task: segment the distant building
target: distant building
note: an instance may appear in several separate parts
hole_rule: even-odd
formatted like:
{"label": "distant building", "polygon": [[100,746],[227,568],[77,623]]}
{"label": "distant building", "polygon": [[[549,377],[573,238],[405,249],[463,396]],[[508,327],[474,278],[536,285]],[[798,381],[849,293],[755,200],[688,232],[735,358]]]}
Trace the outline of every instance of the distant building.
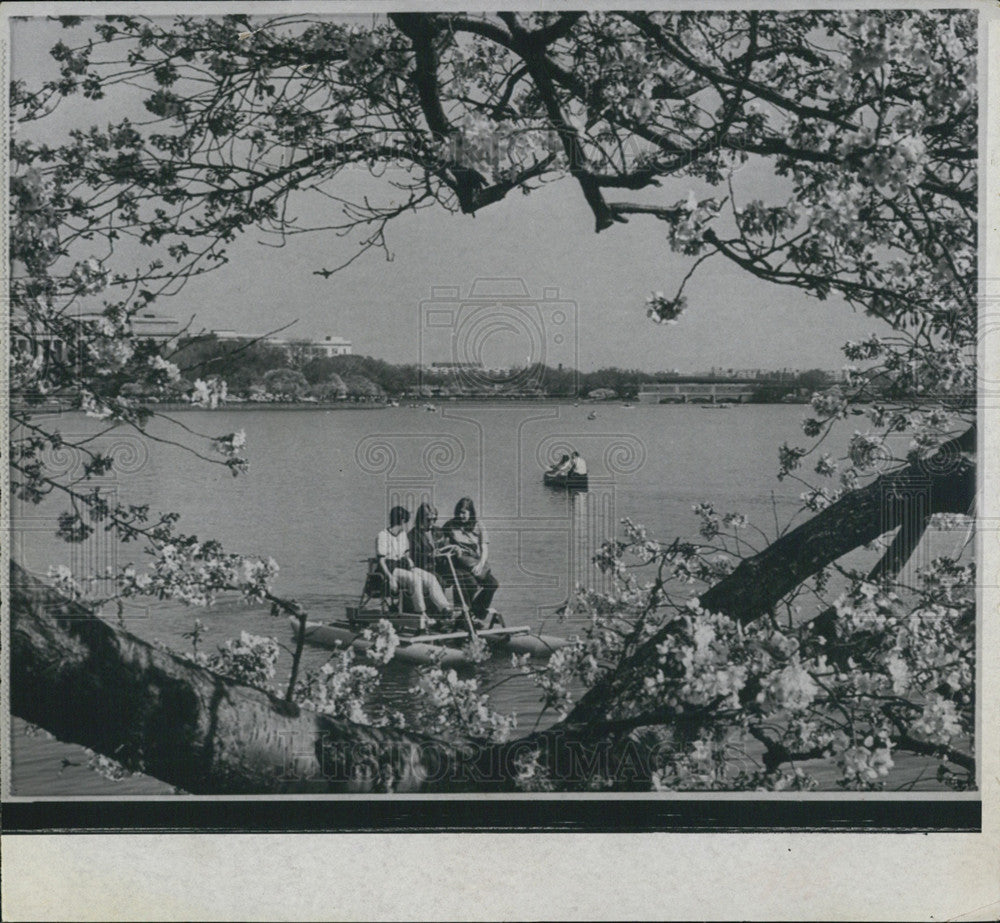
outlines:
{"label": "distant building", "polygon": [[330,356],[335,355],[348,355],[353,353],[352,342],[341,337],[325,336],[320,346],[327,351],[326,355]]}
{"label": "distant building", "polygon": [[432,362],[428,368],[429,371],[445,374],[456,374],[460,372],[469,371],[480,372],[484,371],[482,363],[466,362]]}
{"label": "distant building", "polygon": [[707,378],[727,380],[737,379],[744,380],[790,380],[799,376],[801,370],[784,368],[779,370],[751,369],[740,369],[716,367],[712,367],[710,371],[693,373],[688,377],[697,378]]}
{"label": "distant building", "polygon": [[509,375],[512,370],[508,367],[485,368],[482,363],[470,362],[433,362],[424,369],[435,374],[450,375],[470,374],[478,376],[500,377]]}
{"label": "distant building", "polygon": [[179,323],[175,318],[157,314],[153,312],[142,312],[131,319],[130,324],[132,332],[135,336],[160,341],[172,339],[178,335],[180,331]]}
{"label": "distant building", "polygon": [[322,339],[283,338],[275,337],[268,337],[266,342],[284,348],[288,351],[297,351],[310,359],[319,358],[330,358],[341,355],[352,355],[352,341],[337,337],[327,335]]}
{"label": "distant building", "polygon": [[267,336],[257,337],[227,329],[219,329],[210,331],[220,341],[236,341],[255,340],[284,349],[288,353],[297,353],[305,359],[324,358],[352,354],[352,342],[344,338],[328,335],[321,339],[296,338]]}
{"label": "distant building", "polygon": [[[37,356],[58,361],[65,359],[65,345],[61,337],[54,333],[42,330],[31,331],[22,316],[13,315],[12,320],[13,330],[11,340],[12,353]],[[131,317],[127,328],[136,337],[161,342],[171,340],[180,333],[179,322],[174,318],[146,310]],[[67,318],[84,323],[94,323],[103,319],[104,315],[99,312],[86,312],[74,315],[67,315]]]}

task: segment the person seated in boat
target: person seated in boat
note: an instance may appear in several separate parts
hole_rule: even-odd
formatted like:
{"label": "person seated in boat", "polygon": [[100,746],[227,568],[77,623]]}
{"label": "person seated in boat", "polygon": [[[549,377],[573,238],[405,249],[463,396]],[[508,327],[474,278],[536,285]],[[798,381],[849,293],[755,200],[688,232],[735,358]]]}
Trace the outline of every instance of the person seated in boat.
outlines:
{"label": "person seated in boat", "polygon": [[409,533],[409,541],[411,558],[416,566],[422,570],[435,575],[442,587],[446,587],[452,582],[449,565],[443,553],[448,543],[440,527],[436,525],[438,518],[438,511],[431,503],[423,502],[418,508],[414,516],[414,524]]}
{"label": "person seated in boat", "polygon": [[569,471],[573,476],[582,477],[587,475],[587,468],[585,460],[577,451],[573,451],[570,462]]}
{"label": "person seated in boat", "polygon": [[390,509],[389,527],[378,533],[376,541],[377,564],[385,576],[392,593],[403,593],[412,605],[412,610],[420,615],[420,629],[427,628],[428,601],[437,613],[450,610],[447,598],[439,583],[433,574],[416,567],[410,555],[409,539],[404,528],[410,517],[405,507],[397,506]]}
{"label": "person seated in boat", "polygon": [[568,472],[571,464],[571,455],[564,453],[560,459],[550,467],[546,473],[551,476],[563,476]]}
{"label": "person seated in boat", "polygon": [[488,534],[477,516],[473,500],[464,496],[456,505],[453,518],[444,525],[444,536],[454,552],[450,559],[454,567],[459,588],[473,618],[477,619],[481,625],[488,626],[494,620],[494,613],[491,607],[492,600],[499,587],[499,583],[488,566]]}

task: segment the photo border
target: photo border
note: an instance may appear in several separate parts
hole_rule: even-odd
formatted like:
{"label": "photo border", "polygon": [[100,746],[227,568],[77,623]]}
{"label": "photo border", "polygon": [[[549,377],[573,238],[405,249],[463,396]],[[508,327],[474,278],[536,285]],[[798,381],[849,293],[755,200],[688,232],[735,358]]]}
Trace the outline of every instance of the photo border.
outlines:
{"label": "photo border", "polygon": [[[59,882],[60,855],[84,855],[87,838],[71,835],[113,832],[119,843],[166,858],[180,870],[183,859],[171,853],[171,838],[188,831],[200,834],[286,832],[290,849],[311,849],[312,839],[298,843],[295,834],[311,832],[367,833],[460,832],[494,833],[575,832],[581,851],[592,833],[740,833],[739,838],[667,849],[665,840],[642,835],[632,841],[637,868],[648,868],[638,855],[658,843],[676,861],[679,848],[686,850],[681,863],[691,874],[715,880],[701,863],[738,867],[743,852],[761,843],[752,833],[810,832],[810,839],[828,833],[977,833],[976,838],[948,838],[948,860],[956,871],[955,887],[969,897],[969,905],[941,886],[942,876],[929,874],[921,881],[924,857],[940,853],[914,842],[910,887],[921,894],[923,886],[937,885],[939,890],[926,896],[927,918],[951,906],[954,918],[983,919],[995,917],[998,893],[992,881],[960,875],[959,869],[981,869],[998,848],[998,694],[1000,682],[985,669],[1000,648],[995,618],[997,593],[983,588],[979,612],[977,740],[979,791],[885,798],[854,794],[841,797],[784,796],[666,797],[515,796],[463,798],[423,796],[236,798],[201,799],[178,796],[161,799],[25,799],[8,796],[10,747],[3,746],[4,885],[8,885],[11,865],[22,875],[16,855],[38,858],[26,842],[53,833],[50,868],[34,861],[32,885],[51,900],[65,892],[66,882]],[[980,10],[981,61],[980,134],[980,216],[982,264],[988,278],[1000,277],[1000,208],[995,201],[996,181],[987,181],[988,166],[996,159],[1000,82],[1000,11],[985,1],[953,4]],[[887,843],[882,863],[866,867],[838,849],[831,854],[852,879],[842,883],[854,889],[855,899],[844,898],[844,911],[868,905],[874,918],[899,907],[923,907],[886,890],[884,904],[857,903],[900,870],[889,857],[898,851]],[[989,425],[981,425],[979,517],[998,516],[997,494],[991,488],[1000,452],[993,413]],[[426,10],[483,8],[483,3],[351,3],[351,9],[307,3],[260,2],[252,12],[294,7],[325,13],[382,12],[403,7]],[[413,877],[402,875],[403,886],[386,886],[397,907],[435,907],[433,891],[413,890]],[[44,11],[91,15],[113,9],[149,10],[146,4],[48,3]],[[86,903],[77,908],[81,918],[101,910],[108,878],[100,873],[91,882],[74,882],[87,890]],[[822,4],[831,8],[940,8],[941,2],[860,3],[844,0]],[[809,869],[785,867],[790,883],[787,910],[802,912],[800,879]],[[802,2],[745,3],[711,2],[697,4],[700,9],[755,6],[770,9],[801,9]],[[998,551],[995,533],[988,544],[980,532],[978,562],[997,568]],[[238,853],[251,863],[260,861],[271,840],[238,845]],[[565,887],[577,871],[567,861],[553,863],[553,886]],[[500,913],[538,901],[513,902],[492,896],[474,910],[497,908]],[[131,897],[137,913],[151,912],[151,894],[138,883]],[[246,10],[246,4],[200,3],[197,10],[206,14]],[[980,379],[996,380],[1000,358],[983,353]],[[10,3],[2,15],[5,24],[14,15],[44,15],[28,4]],[[9,675],[9,626],[5,617],[1,639],[3,679]],[[2,733],[11,734],[7,682],[2,683]],[[9,535],[8,477],[4,465],[2,497],[5,537]],[[46,910],[42,896],[32,907],[22,903],[14,913],[22,918]],[[649,906],[661,914],[692,905],[680,899],[675,905],[656,904],[651,894]],[[250,896],[231,889],[232,906],[254,909]],[[442,842],[440,856],[458,857],[467,847]],[[739,893],[757,893],[752,885],[737,874],[733,886]],[[545,853],[529,837],[524,861]],[[641,6],[666,9],[690,8],[691,4],[655,3]],[[586,3],[587,8],[628,7],[635,3]],[[155,5],[155,15],[171,15],[177,4]],[[178,895],[179,905],[191,907],[199,894]],[[615,904],[595,905],[597,915],[614,914]],[[162,919],[183,919],[183,913],[167,906]],[[9,36],[4,36],[4,73],[9,71]],[[805,909],[829,912],[830,905],[821,899]],[[8,318],[3,315],[3,348],[6,361]],[[348,912],[363,913],[363,906],[352,893],[354,902]],[[631,809],[641,801],[648,818],[641,818]],[[8,542],[4,541],[2,565],[9,566]],[[219,849],[237,848],[223,836]],[[7,368],[5,360],[2,375],[6,402]],[[504,5],[508,9],[528,8],[523,2]],[[203,906],[211,905],[212,897],[202,895]],[[342,838],[331,836],[323,840],[338,844]],[[526,814],[543,815],[531,824]],[[4,125],[4,162],[8,134]],[[993,50],[993,66],[985,67]],[[597,836],[594,847],[607,840]],[[717,907],[727,902],[718,895]]]}

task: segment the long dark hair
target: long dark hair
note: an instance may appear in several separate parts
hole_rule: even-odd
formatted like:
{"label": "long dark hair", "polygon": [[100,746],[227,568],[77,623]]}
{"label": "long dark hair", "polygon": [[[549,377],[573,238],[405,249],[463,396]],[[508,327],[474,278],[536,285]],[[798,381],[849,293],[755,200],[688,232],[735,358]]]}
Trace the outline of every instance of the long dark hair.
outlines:
{"label": "long dark hair", "polygon": [[438,513],[437,509],[427,502],[423,502],[417,509],[414,519],[414,528],[419,529],[427,529],[431,528],[433,520],[437,517]]}
{"label": "long dark hair", "polygon": [[468,497],[463,497],[457,503],[454,510],[454,517],[457,522],[460,514],[463,510],[468,510],[470,514],[470,519],[467,528],[474,529],[477,523],[477,516],[473,500]]}

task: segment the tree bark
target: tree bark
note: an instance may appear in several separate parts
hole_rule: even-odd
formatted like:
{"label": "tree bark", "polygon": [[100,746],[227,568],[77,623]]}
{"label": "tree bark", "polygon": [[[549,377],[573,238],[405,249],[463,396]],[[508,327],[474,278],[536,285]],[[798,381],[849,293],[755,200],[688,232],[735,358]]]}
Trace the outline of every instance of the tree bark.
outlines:
{"label": "tree bark", "polygon": [[594,777],[618,779],[619,787],[647,789],[653,765],[650,749],[630,741],[601,743],[609,728],[561,726],[498,745],[468,738],[446,739],[391,729],[379,729],[326,717],[265,692],[227,680],[183,658],[153,646],[98,617],[26,573],[13,562],[11,588],[11,712],[50,731],[64,741],[80,744],[194,794],[381,793],[497,792],[516,791],[523,761],[538,752],[556,788],[585,788]]}
{"label": "tree bark", "polygon": [[367,792],[384,788],[390,779],[395,791],[420,791],[442,783],[461,788],[456,768],[469,758],[455,743],[414,734],[367,727],[323,716],[251,687],[239,685],[175,655],[152,646],[90,613],[83,605],[65,598],[12,563],[10,595],[11,633],[11,712],[50,731],[62,740],[79,743],[191,793]]}
{"label": "tree bark", "polygon": [[[967,513],[972,506],[976,493],[975,426],[940,447],[933,457],[879,477],[866,486],[845,494],[842,498],[741,564],[729,575],[700,595],[699,604],[707,611],[728,615],[746,625],[771,610],[780,600],[809,577],[851,551],[902,525],[918,503],[925,516],[937,513]],[[666,639],[666,630],[659,631],[582,696],[568,718],[574,723],[627,719],[645,677],[654,672],[658,657],[656,647]]]}

